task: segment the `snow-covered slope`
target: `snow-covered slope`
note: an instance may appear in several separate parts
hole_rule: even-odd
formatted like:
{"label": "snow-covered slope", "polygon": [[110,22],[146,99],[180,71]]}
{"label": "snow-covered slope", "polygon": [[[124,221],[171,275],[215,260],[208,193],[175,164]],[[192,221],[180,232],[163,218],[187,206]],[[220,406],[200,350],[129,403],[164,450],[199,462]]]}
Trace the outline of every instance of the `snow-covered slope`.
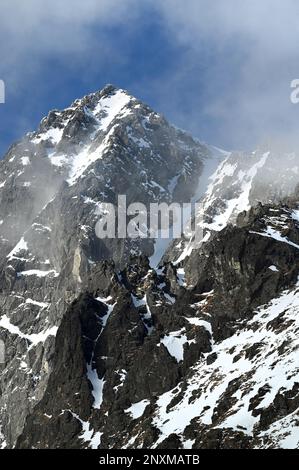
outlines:
{"label": "snow-covered slope", "polygon": [[173,260],[178,264],[191,254],[192,250],[209,239],[211,233],[222,230],[229,223],[235,223],[238,214],[248,210],[260,203],[270,203],[279,201],[293,192],[298,183],[299,173],[299,156],[294,153],[279,153],[272,150],[265,152],[264,150],[251,153],[230,153],[218,166],[215,172],[211,176],[207,191],[202,196],[199,202],[196,214],[196,230],[198,236],[187,232],[182,240],[174,242],[166,259]]}
{"label": "snow-covered slope", "polygon": [[[189,371],[187,381],[159,397],[153,421],[161,433],[155,446],[174,433],[180,437],[185,448],[191,448],[195,441],[184,436],[185,429],[196,419],[205,430],[205,428],[241,432],[253,440],[253,447],[262,448],[299,448],[299,428],[297,424],[298,412],[298,397],[296,406],[289,411],[288,416],[276,416],[271,419],[270,410],[275,415],[273,404],[280,397],[290,396],[290,401],[297,395],[299,367],[298,351],[299,333],[299,284],[296,287],[282,293],[279,297],[272,300],[270,304],[259,308],[251,320],[240,322],[236,334],[222,342],[213,342],[211,353],[206,353],[196,365]],[[207,356],[214,354],[215,361],[207,366]],[[168,406],[178,396],[175,406]],[[221,406],[225,408],[220,414]],[[180,392],[184,389],[183,396]]]}

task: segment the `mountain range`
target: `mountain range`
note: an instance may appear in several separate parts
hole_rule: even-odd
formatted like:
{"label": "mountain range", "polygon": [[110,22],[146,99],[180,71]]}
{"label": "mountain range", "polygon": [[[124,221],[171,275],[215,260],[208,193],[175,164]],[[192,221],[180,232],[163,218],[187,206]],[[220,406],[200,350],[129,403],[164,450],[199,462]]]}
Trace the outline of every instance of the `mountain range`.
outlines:
{"label": "mountain range", "polygon": [[[165,118],[123,90],[108,85],[102,90],[77,100],[64,110],[53,110],[41,122],[36,132],[30,133],[10,148],[0,163],[0,339],[5,345],[5,363],[0,365],[0,448],[89,448],[93,449],[136,448],[182,449],[267,448],[299,448],[299,319],[299,155],[271,145],[249,152],[228,152],[201,142],[167,122]],[[196,203],[196,213],[190,213],[189,218],[202,233],[200,239],[187,230],[179,239],[145,238],[98,238],[94,227],[106,203],[116,204],[119,194],[126,195],[128,203]]]}

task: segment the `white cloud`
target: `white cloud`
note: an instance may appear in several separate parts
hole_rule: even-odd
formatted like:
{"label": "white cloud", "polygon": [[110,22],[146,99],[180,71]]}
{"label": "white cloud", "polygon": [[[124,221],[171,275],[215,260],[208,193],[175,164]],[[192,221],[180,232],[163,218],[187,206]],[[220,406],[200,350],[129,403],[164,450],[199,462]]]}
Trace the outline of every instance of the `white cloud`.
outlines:
{"label": "white cloud", "polygon": [[[171,79],[181,81],[182,69],[190,67],[199,59],[203,48],[210,49],[217,57],[216,64],[204,67],[198,81],[208,99],[204,101],[200,114],[213,119],[220,125],[222,136],[230,135],[232,144],[253,143],[257,140],[282,134],[294,136],[297,132],[297,120],[299,116],[299,109],[290,104],[290,81],[299,75],[298,53],[299,35],[299,3],[295,0],[212,0],[164,0],[159,3],[159,8],[167,25],[169,34],[190,50],[182,65],[178,63],[179,73]],[[191,119],[195,118],[199,114],[190,109]],[[182,116],[182,121],[186,120],[188,116]]]}
{"label": "white cloud", "polygon": [[126,24],[133,26],[138,12],[138,0],[53,0],[49,1],[33,0],[1,0],[0,9],[0,54],[2,74],[17,88],[20,84],[25,73],[34,76],[40,66],[40,61],[49,57],[59,57],[66,56],[66,60],[70,62],[78,60],[85,57],[86,53],[91,53],[94,46],[95,27],[97,27],[98,39],[97,48],[94,52],[98,59],[107,57],[111,52],[111,46],[104,32],[101,40],[101,28],[107,26],[111,27]]}
{"label": "white cloud", "polygon": [[[157,98],[159,109],[182,126],[188,128],[199,135],[207,135],[212,140],[211,129],[217,127],[218,140],[229,141],[233,145],[250,144],[268,135],[280,133],[297,133],[296,124],[299,108],[290,103],[290,82],[299,75],[299,66],[297,62],[299,38],[299,4],[297,0],[92,0],[53,0],[49,1],[33,0],[1,0],[0,11],[0,45],[1,75],[16,92],[21,88],[24,74],[31,76],[34,84],[47,57],[63,58],[70,64],[95,54],[98,68],[109,57],[125,63],[127,50],[115,49],[115,44],[105,32],[106,27],[126,26],[128,39],[136,27],[142,27],[148,20],[143,7],[151,5],[162,18],[161,26],[168,36],[170,43],[183,46],[186,55],[177,62],[176,70],[170,70],[161,77],[158,69],[156,80],[137,84],[132,81],[132,87],[151,91]],[[187,109],[182,101],[184,96],[194,94],[192,109]],[[192,74],[192,85],[189,90],[189,79]],[[131,47],[128,40],[125,47]]]}

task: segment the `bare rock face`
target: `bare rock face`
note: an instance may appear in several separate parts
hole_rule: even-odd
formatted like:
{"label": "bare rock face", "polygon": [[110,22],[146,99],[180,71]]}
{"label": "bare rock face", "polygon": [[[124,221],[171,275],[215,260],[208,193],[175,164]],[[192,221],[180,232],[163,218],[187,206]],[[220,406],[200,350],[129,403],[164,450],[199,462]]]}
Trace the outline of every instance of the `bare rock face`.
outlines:
{"label": "bare rock face", "polygon": [[[219,448],[297,448],[296,428],[298,424],[299,200],[296,155],[286,155],[284,172],[276,173],[280,158],[277,153],[228,154],[199,143],[187,134],[169,125],[165,119],[124,91],[108,85],[104,90],[77,100],[64,111],[51,111],[35,133],[31,133],[10,149],[0,168],[3,180],[0,184],[0,308],[0,338],[6,346],[5,364],[0,364],[0,447],[5,448],[156,448],[160,449]],[[98,239],[95,233],[95,225],[105,202],[116,204],[118,194],[126,194],[128,205],[132,202],[188,202],[200,198],[198,222],[204,235],[197,245],[188,235],[168,246],[147,238]]]}
{"label": "bare rock face", "polygon": [[[278,428],[277,423],[283,420],[291,426],[298,410],[297,353],[296,339],[298,332],[298,290],[299,260],[298,247],[299,222],[294,216],[293,204],[280,206],[262,206],[248,217],[247,225],[228,227],[191,256],[183,267],[188,274],[184,288],[174,266],[167,264],[157,272],[151,269],[146,258],[134,258],[118,277],[111,277],[110,286],[105,285],[105,299],[100,295],[102,272],[108,270],[105,262],[92,279],[88,294],[81,295],[66,312],[57,335],[53,368],[44,396],[27,420],[24,430],[17,443],[20,448],[94,447],[100,434],[99,448],[141,447],[172,448],[227,448],[278,447],[288,438],[289,427]],[[280,241],[282,223],[287,237]],[[277,378],[285,364],[289,364],[278,382]],[[62,374],[62,361],[67,372]],[[72,369],[74,358],[78,368]]]}
{"label": "bare rock face", "polygon": [[[268,302],[275,297],[284,289],[296,284],[298,277],[298,222],[292,217],[292,208],[281,205],[278,210],[270,206],[262,206],[249,212],[247,225],[237,226],[230,225],[221,232],[216,234],[186,261],[187,278],[196,293],[203,296],[205,292],[213,291],[209,301],[209,307],[218,312],[217,325],[214,323],[214,333],[217,339],[225,339],[225,325],[237,318],[247,318],[255,308]],[[288,242],[284,242],[281,233],[281,226]]]}

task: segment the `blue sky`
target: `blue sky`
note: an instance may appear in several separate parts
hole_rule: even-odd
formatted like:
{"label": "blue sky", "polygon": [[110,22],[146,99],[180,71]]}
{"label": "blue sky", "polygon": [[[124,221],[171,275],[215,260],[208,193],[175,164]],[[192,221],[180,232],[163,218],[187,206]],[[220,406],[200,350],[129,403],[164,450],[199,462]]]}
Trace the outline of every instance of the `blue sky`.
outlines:
{"label": "blue sky", "polygon": [[212,3],[205,0],[77,0],[42,2],[38,0],[1,0],[0,31],[0,78],[6,82],[6,105],[0,105],[0,155],[4,154],[10,144],[27,132],[36,128],[40,120],[50,109],[67,107],[74,99],[102,88],[108,82],[124,88],[166,116],[168,120],[189,131],[202,140],[224,148],[252,148],[269,139],[282,139],[296,136],[299,111],[289,100],[291,80],[299,77],[298,47],[299,37],[298,4],[293,0],[262,0],[246,0],[239,2],[232,0],[216,0]]}

